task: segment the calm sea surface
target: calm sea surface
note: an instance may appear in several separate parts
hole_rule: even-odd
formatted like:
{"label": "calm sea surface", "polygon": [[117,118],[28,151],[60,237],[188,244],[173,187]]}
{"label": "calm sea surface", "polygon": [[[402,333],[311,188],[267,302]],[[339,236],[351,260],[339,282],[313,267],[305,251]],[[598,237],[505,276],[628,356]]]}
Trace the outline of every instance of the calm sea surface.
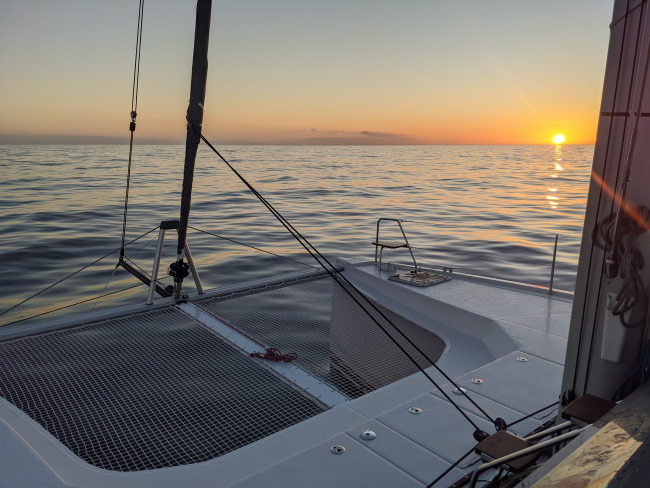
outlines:
{"label": "calm sea surface", "polygon": [[[374,256],[374,228],[379,217],[401,218],[420,263],[458,265],[464,271],[548,286],[555,234],[560,235],[555,287],[573,290],[594,146],[224,146],[220,151],[274,206],[326,256]],[[55,146],[0,146],[0,212],[2,267],[0,286],[0,312],[6,309],[120,246],[128,151],[127,146]],[[203,232],[191,229],[188,240],[206,288],[220,286],[302,269],[315,262],[223,164],[203,145],[197,159],[190,225]],[[130,241],[155,228],[161,220],[178,219],[184,147],[180,146],[135,146],[126,239]],[[136,281],[120,268],[114,273],[118,252],[0,317],[0,324],[135,285]],[[127,256],[150,272],[157,230],[127,247]],[[98,308],[121,302],[137,303],[145,300],[146,289],[139,287],[100,300]],[[175,243],[170,232],[162,265],[166,266],[175,259]],[[386,250],[386,259],[407,261],[408,253]],[[92,301],[67,311],[88,311],[94,306]],[[236,244],[233,240],[268,251],[274,255]]]}

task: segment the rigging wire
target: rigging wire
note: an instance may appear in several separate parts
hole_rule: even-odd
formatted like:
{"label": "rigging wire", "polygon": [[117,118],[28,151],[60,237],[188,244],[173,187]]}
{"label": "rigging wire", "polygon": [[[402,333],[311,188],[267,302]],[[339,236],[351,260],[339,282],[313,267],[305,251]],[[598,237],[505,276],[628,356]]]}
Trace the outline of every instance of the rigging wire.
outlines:
{"label": "rigging wire", "polygon": [[130,137],[126,184],[123,217],[120,254],[120,261],[122,261],[124,256],[129,194],[131,174],[133,145],[134,135],[136,124],[138,97],[141,50],[144,0],[140,0],[139,6],[134,67],[134,71],[132,89],[131,112],[131,120],[129,128],[130,132]]}
{"label": "rigging wire", "polygon": [[[474,446],[467,452],[458,459],[451,465],[442,473],[435,479],[426,486],[426,488],[431,488],[444,477],[453,469],[464,460],[467,456],[473,452],[476,446]],[[553,407],[558,406],[560,402],[558,401],[543,407],[506,425],[508,428],[532,417]],[[470,464],[472,464],[477,461],[475,461]]]}
{"label": "rigging wire", "polygon": [[[339,273],[331,262],[325,257],[285,218],[244,178],[191,123],[189,125],[211,149],[233,172],[290,233],[301,245],[341,287],[360,308],[366,312],[371,319],[393,343],[440,392],[475,429],[475,436],[482,438],[487,436],[469,416],[451,398],[425,370],[370,312],[348,288],[344,283],[358,292],[352,283],[344,276]],[[409,344],[426,360],[448,381],[455,387],[488,419],[494,424],[496,429],[500,431],[506,422],[499,418],[495,420],[464,391],[441,369],[407,336],[386,317],[384,313],[367,298],[359,292],[360,297],[376,312]]]}
{"label": "rigging wire", "polygon": [[140,0],[139,4],[136,41],[131,107],[130,138],[126,188],[124,206],[121,244],[120,248],[114,250],[43,289],[0,313],[0,317],[21,305],[50,289],[62,282],[111,255],[118,250],[120,251],[120,262],[124,257],[125,247],[150,233],[159,227],[156,227],[126,244],[126,229],[128,202],[131,172],[133,141],[136,124],[138,97],[142,35],[144,0]]}
{"label": "rigging wire", "polygon": [[[0,316],[4,315],[30,300],[45,292],[68,279],[99,262],[120,250],[120,248],[112,250],[101,257],[71,273],[34,294],[5,310],[0,312]],[[126,244],[127,246],[146,236],[160,227],[157,226],[145,233],[130,241]],[[10,324],[4,324],[1,326],[8,325]]]}
{"label": "rigging wire", "polygon": [[557,401],[553,403],[539,409],[535,411],[508,424],[507,427],[509,428],[512,426],[517,424],[546,410],[559,405],[560,401]]}
{"label": "rigging wire", "polygon": [[318,268],[309,264],[271,252],[236,240],[229,238],[207,231],[190,226],[187,227],[190,229],[228,241],[257,251],[265,253],[305,266],[310,267],[314,269],[318,269]]}
{"label": "rigging wire", "polygon": [[140,0],[139,4],[138,21],[136,45],[136,50],[134,64],[134,75],[133,79],[131,108],[132,112],[137,111],[138,98],[139,78],[140,57],[142,36],[143,14],[144,0]]}
{"label": "rigging wire", "polygon": [[[49,310],[27,317],[22,318],[5,324],[0,325],[2,327],[13,325],[23,322],[45,315],[63,310],[69,308],[96,300],[101,297],[97,296],[98,297],[93,297],[74,303],[62,306],[61,307]],[[137,284],[118,290],[103,295],[104,297],[113,295],[124,292],[143,285],[145,283],[137,283]]]}
{"label": "rigging wire", "polygon": [[[130,253],[131,258],[128,260],[130,260],[143,250],[143,249],[149,245],[155,240],[156,240],[158,236],[153,236],[150,240],[143,244],[138,249],[133,252]],[[159,226],[154,229],[155,230],[159,228]]]}
{"label": "rigging wire", "polygon": [[[104,287],[102,291],[93,305],[91,312],[94,310],[99,301],[104,295],[104,293],[110,282],[114,276],[119,266],[119,261],[115,266]],[[139,249],[132,253],[132,257],[136,255],[143,249],[153,241],[156,237],[155,236],[147,242],[142,245]],[[133,265],[139,268],[143,271],[136,263],[132,261],[132,259],[127,258]]]}
{"label": "rigging wire", "polygon": [[439,476],[426,486],[426,488],[431,488],[439,481],[443,478],[464,460],[468,456],[473,452],[476,446],[474,446],[468,451],[464,454],[456,461],[452,464],[442,473]]}
{"label": "rigging wire", "polygon": [[[95,302],[90,312],[94,311],[94,310],[100,299],[104,297],[104,293],[110,282],[113,278],[116,272],[120,265],[119,261],[115,266],[101,292],[97,297]],[[140,270],[143,274],[147,274],[145,270],[144,270],[131,259],[125,256],[124,259],[128,260],[132,265]],[[138,250],[135,254],[141,250],[149,243],[154,239],[152,239]],[[155,280],[156,284],[162,281],[162,279]]]}
{"label": "rigging wire", "polygon": [[97,297],[95,301],[91,310],[91,313],[95,308],[101,298],[103,297],[107,287],[114,276],[119,266],[119,263],[114,266],[113,270],[103,288],[102,291]]}

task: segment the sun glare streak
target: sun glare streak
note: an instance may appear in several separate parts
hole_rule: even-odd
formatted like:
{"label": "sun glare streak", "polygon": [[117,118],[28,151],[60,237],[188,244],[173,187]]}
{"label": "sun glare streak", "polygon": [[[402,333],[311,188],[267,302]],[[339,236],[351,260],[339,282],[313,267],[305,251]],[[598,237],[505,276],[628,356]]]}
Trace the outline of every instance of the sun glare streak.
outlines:
{"label": "sun glare streak", "polygon": [[644,216],[642,216],[636,207],[627,203],[627,201],[623,201],[617,191],[610,187],[602,177],[592,169],[592,174],[591,172],[592,179],[602,190],[608,196],[620,207],[622,206],[624,211],[629,217],[633,219],[646,231],[650,231],[650,223],[648,223]]}

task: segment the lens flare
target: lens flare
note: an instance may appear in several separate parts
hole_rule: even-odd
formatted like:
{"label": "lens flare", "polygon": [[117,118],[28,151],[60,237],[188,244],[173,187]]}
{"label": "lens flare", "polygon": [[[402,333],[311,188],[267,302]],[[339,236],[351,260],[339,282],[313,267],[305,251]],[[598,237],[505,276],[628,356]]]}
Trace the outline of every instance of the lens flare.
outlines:
{"label": "lens flare", "polygon": [[553,143],[558,144],[563,144],[566,140],[564,134],[555,134],[557,135],[553,136]]}

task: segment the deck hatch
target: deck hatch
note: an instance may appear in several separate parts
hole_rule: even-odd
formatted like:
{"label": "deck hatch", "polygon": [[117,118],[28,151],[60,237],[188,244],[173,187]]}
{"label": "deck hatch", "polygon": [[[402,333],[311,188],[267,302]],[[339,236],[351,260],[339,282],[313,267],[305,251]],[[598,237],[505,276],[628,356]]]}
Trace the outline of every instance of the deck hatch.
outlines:
{"label": "deck hatch", "polygon": [[41,335],[0,343],[0,394],[39,423],[74,453],[94,466],[115,471],[136,471],[195,463],[220,456],[324,411],[323,407],[297,391],[264,367],[222,341],[208,329],[174,307]]}

